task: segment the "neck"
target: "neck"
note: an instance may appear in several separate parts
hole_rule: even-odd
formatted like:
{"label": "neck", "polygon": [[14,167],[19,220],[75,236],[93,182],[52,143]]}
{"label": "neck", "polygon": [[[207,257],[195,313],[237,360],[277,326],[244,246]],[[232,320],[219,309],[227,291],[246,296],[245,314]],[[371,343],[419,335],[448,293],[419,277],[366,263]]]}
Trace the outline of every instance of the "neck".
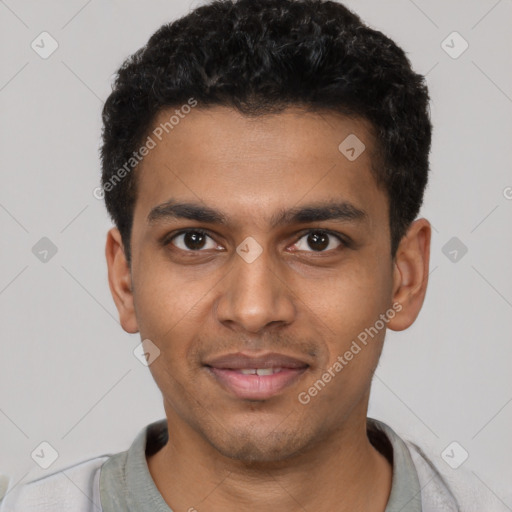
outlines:
{"label": "neck", "polygon": [[148,466],[152,477],[163,498],[173,510],[224,512],[238,511],[242,507],[255,512],[266,511],[271,508],[286,512],[301,510],[352,512],[371,510],[377,512],[384,512],[391,491],[392,471],[390,463],[369,442],[366,432],[366,415],[351,420],[331,436],[323,440],[295,457],[281,461],[250,463],[222,456],[196,432],[185,430],[168,421],[169,431],[169,441],[162,449],[148,459]]}

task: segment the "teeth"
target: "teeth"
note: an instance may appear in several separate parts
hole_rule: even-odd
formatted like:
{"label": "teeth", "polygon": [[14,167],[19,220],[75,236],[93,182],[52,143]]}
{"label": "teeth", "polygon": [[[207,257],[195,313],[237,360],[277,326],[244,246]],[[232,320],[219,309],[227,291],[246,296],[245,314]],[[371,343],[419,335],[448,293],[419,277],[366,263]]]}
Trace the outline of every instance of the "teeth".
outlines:
{"label": "teeth", "polygon": [[270,368],[266,368],[268,369],[257,369],[256,371],[257,375],[262,376],[271,375],[275,373],[274,369]]}
{"label": "teeth", "polygon": [[279,368],[263,368],[261,369],[242,369],[238,371],[244,375],[251,375],[266,376],[271,375],[279,372],[283,369]]}

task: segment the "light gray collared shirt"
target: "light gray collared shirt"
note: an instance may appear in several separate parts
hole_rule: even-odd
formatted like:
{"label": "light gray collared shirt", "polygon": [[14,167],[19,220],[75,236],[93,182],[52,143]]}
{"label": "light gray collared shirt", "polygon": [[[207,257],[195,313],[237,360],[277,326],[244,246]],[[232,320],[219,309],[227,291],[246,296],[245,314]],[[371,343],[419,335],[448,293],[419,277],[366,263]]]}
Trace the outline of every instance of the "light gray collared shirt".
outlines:
{"label": "light gray collared shirt", "polygon": [[[154,453],[166,443],[168,434],[166,420],[164,419],[153,423],[141,430],[128,450],[111,456],[102,466],[100,476],[100,498],[103,512],[172,512],[171,508],[167,505],[155,484],[147,467],[146,453]],[[392,462],[393,473],[391,494],[385,512],[422,512],[420,485],[417,472],[408,448],[399,436],[388,425],[368,417],[367,429],[370,442]]]}

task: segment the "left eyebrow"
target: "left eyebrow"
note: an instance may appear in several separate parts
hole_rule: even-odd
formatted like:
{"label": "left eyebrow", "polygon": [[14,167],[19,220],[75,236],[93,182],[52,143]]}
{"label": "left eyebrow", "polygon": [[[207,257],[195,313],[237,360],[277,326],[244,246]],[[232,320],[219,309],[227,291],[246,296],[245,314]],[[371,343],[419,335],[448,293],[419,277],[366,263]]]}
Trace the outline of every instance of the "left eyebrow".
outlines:
{"label": "left eyebrow", "polygon": [[[353,221],[362,221],[368,218],[368,214],[363,210],[346,201],[339,202],[324,202],[311,204],[279,211],[270,217],[269,224],[271,228],[289,224],[309,223],[329,220],[342,222]],[[150,225],[161,221],[170,220],[185,219],[214,224],[229,225],[228,217],[222,212],[213,208],[196,203],[186,202],[178,202],[172,199],[153,208],[148,215],[147,220]]]}
{"label": "left eyebrow", "polygon": [[360,221],[365,220],[368,216],[366,212],[346,201],[341,202],[313,204],[280,211],[272,217],[270,223],[273,228],[281,225],[317,222],[322,221],[338,221],[342,222],[351,221]]}

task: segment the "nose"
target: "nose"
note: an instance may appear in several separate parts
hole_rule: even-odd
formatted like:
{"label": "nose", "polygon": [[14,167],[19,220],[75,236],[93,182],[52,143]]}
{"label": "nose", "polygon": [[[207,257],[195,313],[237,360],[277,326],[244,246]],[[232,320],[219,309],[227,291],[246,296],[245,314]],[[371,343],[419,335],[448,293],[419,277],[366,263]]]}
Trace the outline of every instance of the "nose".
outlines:
{"label": "nose", "polygon": [[233,267],[224,281],[221,294],[216,306],[216,313],[218,321],[233,328],[252,333],[259,333],[267,328],[290,324],[294,319],[296,312],[293,300],[293,292],[277,269],[279,267],[271,263],[269,255],[265,249],[253,262],[247,262],[237,254],[234,255]]}

